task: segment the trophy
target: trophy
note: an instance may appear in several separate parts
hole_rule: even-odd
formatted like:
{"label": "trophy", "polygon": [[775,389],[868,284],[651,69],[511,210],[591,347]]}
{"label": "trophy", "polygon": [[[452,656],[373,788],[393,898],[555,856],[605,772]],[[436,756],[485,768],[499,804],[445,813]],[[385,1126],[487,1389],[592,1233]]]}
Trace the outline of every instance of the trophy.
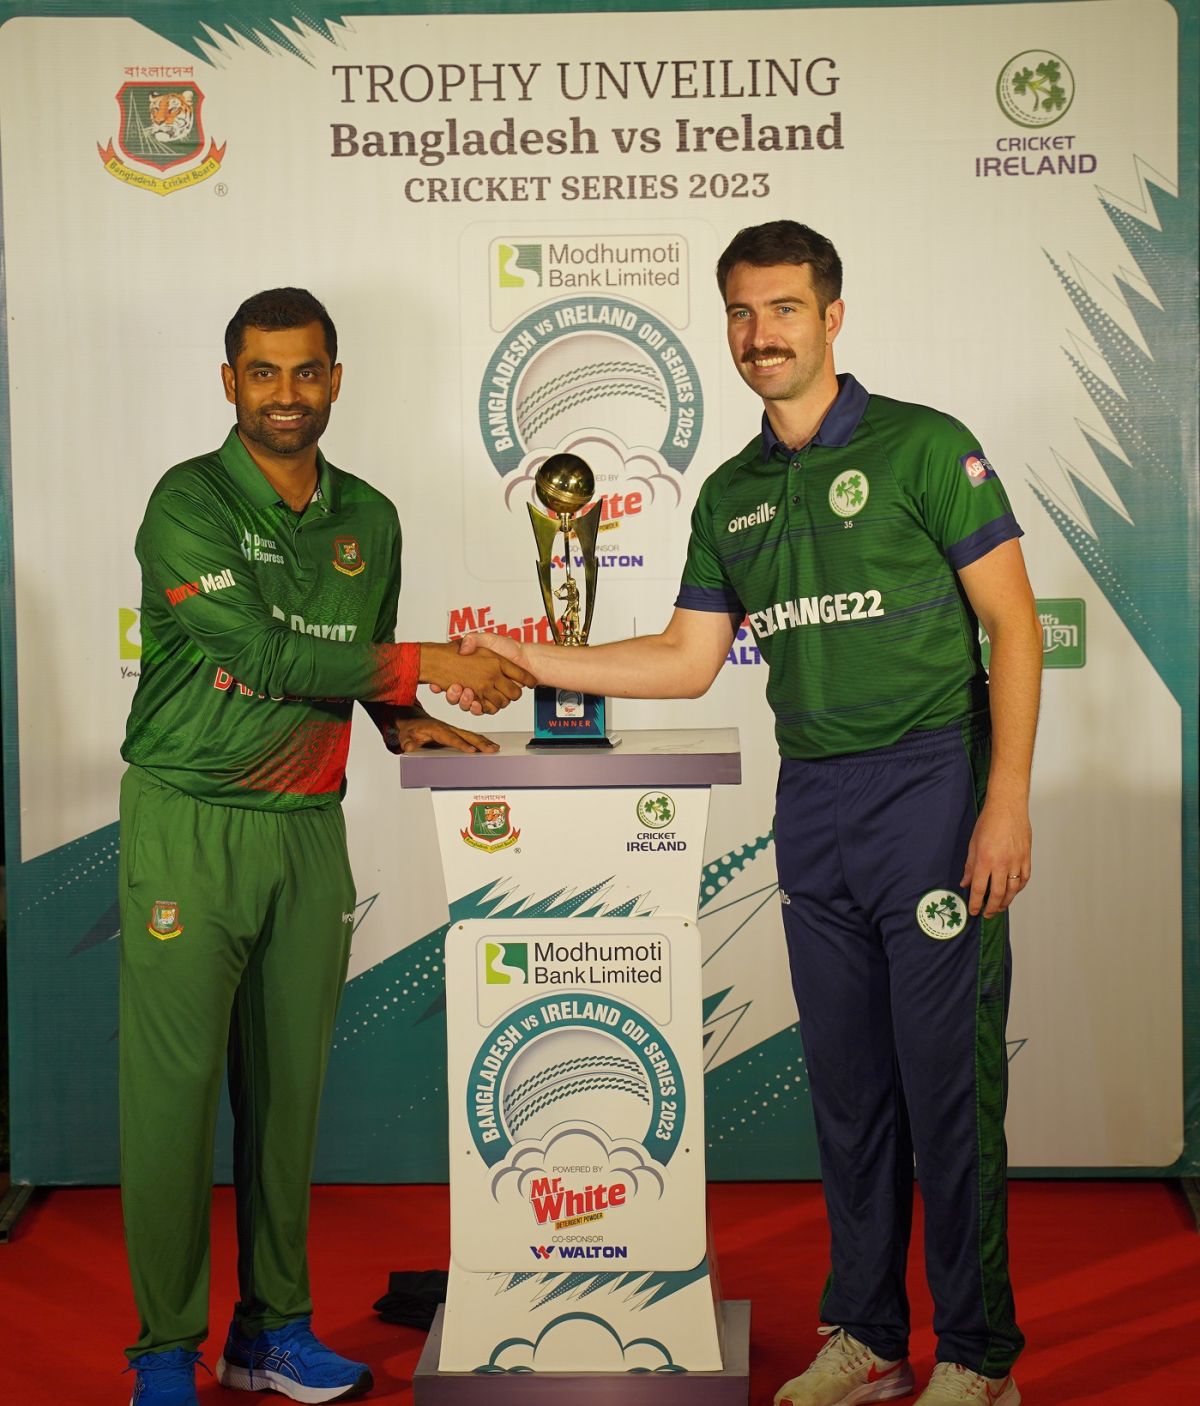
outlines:
{"label": "trophy", "polygon": [[[542,512],[532,503],[527,504],[538,552],[538,577],[545,611],[557,644],[564,647],[586,646],[594,609],[597,574],[596,541],[600,517],[599,502],[593,502],[594,476],[589,464],[575,454],[561,453],[550,456],[535,474],[535,494],[549,513]],[[529,746],[534,749],[573,746],[611,747],[619,740],[607,737],[608,701],[601,696],[539,685],[534,689],[534,734]],[[564,579],[555,586],[551,576],[555,542],[561,532]],[[581,606],[580,585],[572,569],[573,543],[581,556],[586,602]]]}

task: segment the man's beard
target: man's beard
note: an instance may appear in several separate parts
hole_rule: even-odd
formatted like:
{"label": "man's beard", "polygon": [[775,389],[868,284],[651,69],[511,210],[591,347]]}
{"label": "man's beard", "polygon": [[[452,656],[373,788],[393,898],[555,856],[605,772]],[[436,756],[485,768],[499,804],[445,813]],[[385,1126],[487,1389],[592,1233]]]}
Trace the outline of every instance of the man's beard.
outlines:
{"label": "man's beard", "polygon": [[[286,406],[273,405],[251,410],[238,401],[236,405],[238,427],[244,438],[280,455],[296,454],[316,443],[324,432],[330,418],[331,402],[327,401],[319,410],[306,406]],[[291,429],[274,425],[267,419],[270,413],[298,413],[302,416]]]}

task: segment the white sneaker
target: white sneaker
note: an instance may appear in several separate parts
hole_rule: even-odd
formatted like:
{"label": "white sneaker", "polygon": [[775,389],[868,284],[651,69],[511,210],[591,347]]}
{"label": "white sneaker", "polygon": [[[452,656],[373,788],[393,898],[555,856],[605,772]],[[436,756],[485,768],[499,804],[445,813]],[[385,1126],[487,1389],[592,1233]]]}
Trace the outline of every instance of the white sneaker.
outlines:
{"label": "white sneaker", "polygon": [[976,1403],[980,1406],[1020,1406],[1021,1397],[1012,1375],[1001,1378],[988,1378],[959,1364],[938,1363],[935,1367],[928,1387],[918,1399],[914,1406],[951,1406],[955,1403]]}
{"label": "white sneaker", "polygon": [[888,1361],[876,1357],[869,1348],[838,1326],[823,1326],[818,1331],[829,1338],[807,1370],[783,1385],[775,1395],[774,1406],[859,1406],[863,1404],[890,1400],[909,1394],[914,1388],[914,1378],[907,1359]]}

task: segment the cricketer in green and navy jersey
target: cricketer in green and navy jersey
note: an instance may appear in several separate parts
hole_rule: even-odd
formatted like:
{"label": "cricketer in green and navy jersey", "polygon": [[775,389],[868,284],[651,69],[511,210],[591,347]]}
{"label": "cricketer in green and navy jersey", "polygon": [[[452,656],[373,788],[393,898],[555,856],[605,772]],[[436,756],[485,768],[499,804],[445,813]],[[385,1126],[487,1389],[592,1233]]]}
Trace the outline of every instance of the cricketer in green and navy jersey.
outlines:
{"label": "cricketer in green and navy jersey", "polygon": [[142,572],[142,664],[121,755],[163,782],[202,800],[255,809],[288,810],[336,802],[341,795],[354,699],[409,705],[414,701],[419,661],[418,646],[393,644],[400,582],[400,530],[395,507],[383,494],[317,456],[318,488],[304,512],[296,513],[280,501],[233,429],[220,449],[170,468],[152,493],[135,545]]}
{"label": "cricketer in green and navy jersey", "polygon": [[693,514],[690,544],[677,603],[680,608],[728,611],[739,623],[745,615],[769,668],[768,695],[781,756],[808,760],[888,746],[911,731],[938,729],[987,710],[986,676],[981,664],[978,623],[955,573],[1021,532],[999,480],[973,435],[955,419],[935,410],[870,394],[849,375],[838,376],[839,394],[810,444],[795,452],[778,441],[764,413],[762,433],[705,480]]}

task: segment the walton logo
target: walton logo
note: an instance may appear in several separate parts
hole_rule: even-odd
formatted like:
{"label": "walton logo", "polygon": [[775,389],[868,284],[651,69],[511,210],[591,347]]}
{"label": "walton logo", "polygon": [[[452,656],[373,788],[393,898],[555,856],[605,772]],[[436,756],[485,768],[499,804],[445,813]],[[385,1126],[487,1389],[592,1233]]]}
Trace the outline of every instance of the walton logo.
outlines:
{"label": "walton logo", "polygon": [[503,943],[485,942],[484,947],[485,985],[527,984],[528,979],[528,943]]}
{"label": "walton logo", "polygon": [[1016,55],[1005,64],[998,77],[996,91],[998,103],[1007,118],[1018,125],[1029,128],[1045,127],[1059,121],[1071,107],[1075,93],[1073,74],[1062,58],[1048,51],[1028,50]]}
{"label": "walton logo", "polygon": [[541,287],[543,282],[543,256],[541,244],[520,244],[510,245],[500,241],[497,246],[497,265],[498,287],[505,288]]}
{"label": "walton logo", "polygon": [[626,1259],[628,1255],[628,1246],[592,1245],[567,1245],[553,1246],[529,1246],[536,1260],[550,1260],[557,1253],[560,1258],[579,1259]]}
{"label": "walton logo", "polygon": [[[121,115],[117,141],[123,155],[139,165],[161,173],[196,160],[203,152],[204,136],[201,113],[205,95],[191,81],[137,81],[124,83],[115,95]],[[205,181],[219,169],[226,149],[212,141],[203,162],[168,178],[135,169],[121,162],[110,139],[105,147],[96,144],[102,163],[110,175],[123,182],[164,196]],[[191,68],[140,69],[143,73],[159,72],[171,78],[191,74]]]}

